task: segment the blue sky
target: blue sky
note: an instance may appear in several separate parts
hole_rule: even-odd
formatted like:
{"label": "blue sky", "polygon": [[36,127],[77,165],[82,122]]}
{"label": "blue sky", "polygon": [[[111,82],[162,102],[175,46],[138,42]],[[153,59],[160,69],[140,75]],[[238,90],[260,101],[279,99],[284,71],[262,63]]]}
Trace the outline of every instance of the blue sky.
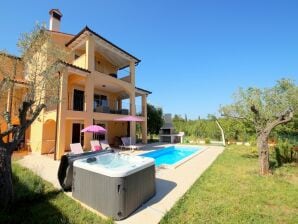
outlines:
{"label": "blue sky", "polygon": [[36,21],[48,23],[49,19],[48,11],[52,8],[59,8],[63,14],[61,31],[74,34],[78,32],[86,25],[98,33],[142,60],[137,69],[137,86],[154,92],[148,99],[150,103],[162,107],[165,113],[186,115],[190,118],[204,117],[210,113],[217,113],[220,105],[232,102],[231,97],[237,88],[250,86],[267,87],[274,85],[275,81],[283,77],[291,78],[298,81],[298,1],[276,0],[251,0],[247,1],[227,0],[190,1],[186,0],[173,1],[167,0],[154,1],[136,0],[110,0],[60,1],[56,0],[48,1],[38,1],[34,0],[18,1],[2,1],[0,11],[1,30],[0,41],[0,49],[5,49],[12,54],[18,54],[16,43],[20,34],[31,30]]}

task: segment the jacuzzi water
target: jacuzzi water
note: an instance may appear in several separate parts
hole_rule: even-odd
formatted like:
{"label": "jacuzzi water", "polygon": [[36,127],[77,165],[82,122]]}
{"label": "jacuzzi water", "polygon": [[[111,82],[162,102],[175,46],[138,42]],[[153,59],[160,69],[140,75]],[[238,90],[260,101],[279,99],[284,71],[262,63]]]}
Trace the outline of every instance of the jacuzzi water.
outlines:
{"label": "jacuzzi water", "polygon": [[114,153],[106,153],[108,154],[99,155],[95,156],[95,161],[89,162],[85,159],[78,160],[74,162],[74,166],[109,176],[114,177],[120,177],[129,175],[154,164],[154,160],[150,158],[122,154]]}
{"label": "jacuzzi water", "polygon": [[199,152],[201,150],[200,148],[183,146],[171,146],[163,149],[158,150],[140,155],[141,156],[152,158],[155,160],[155,164],[156,166],[165,165],[173,165],[186,158],[189,157],[195,153]]}
{"label": "jacuzzi water", "polygon": [[107,155],[103,155],[96,158],[98,159],[92,164],[96,164],[104,167],[110,169],[116,169],[120,167],[128,166],[132,166],[135,165],[127,156],[127,158],[124,156],[120,156],[117,154],[111,154]]}

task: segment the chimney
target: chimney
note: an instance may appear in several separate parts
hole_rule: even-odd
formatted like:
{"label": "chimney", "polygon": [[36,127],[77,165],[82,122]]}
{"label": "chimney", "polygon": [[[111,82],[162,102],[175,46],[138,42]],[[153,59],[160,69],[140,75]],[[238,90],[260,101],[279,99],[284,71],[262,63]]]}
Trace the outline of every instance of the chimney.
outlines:
{"label": "chimney", "polygon": [[50,17],[49,30],[54,31],[60,31],[60,22],[63,15],[62,14],[59,9],[53,9],[49,11]]}

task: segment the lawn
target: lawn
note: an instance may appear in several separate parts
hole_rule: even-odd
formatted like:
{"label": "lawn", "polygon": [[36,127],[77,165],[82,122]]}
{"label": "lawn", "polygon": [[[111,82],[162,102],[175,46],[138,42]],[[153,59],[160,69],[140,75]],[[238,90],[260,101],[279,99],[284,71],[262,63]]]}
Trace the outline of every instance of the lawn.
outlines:
{"label": "lawn", "polygon": [[275,169],[273,175],[262,177],[258,175],[258,166],[257,155],[251,151],[251,148],[243,146],[232,146],[227,148],[224,152],[204,174],[195,183],[191,188],[175,205],[165,216],[161,221],[162,224],[169,223],[253,223],[298,223],[298,164],[288,164]]}
{"label": "lawn", "polygon": [[[227,148],[224,152],[214,163],[164,217],[160,223],[257,223],[298,223],[298,164],[288,164],[275,169],[273,175],[262,177],[258,175],[258,165],[257,156],[249,147],[241,146],[232,146]],[[85,223],[113,223],[113,220],[105,220],[81,206],[62,192],[57,190],[49,183],[44,181],[27,169],[20,166],[14,162],[13,167],[13,177],[16,201],[13,208],[8,212],[0,212],[0,223]]]}
{"label": "lawn", "polygon": [[0,211],[0,223],[20,223],[24,224],[45,223],[51,224],[52,223],[71,223],[75,224],[84,223],[95,223],[99,224],[106,223],[113,223],[113,220],[105,220],[80,205],[62,192],[56,189],[50,184],[34,174],[29,170],[13,162],[13,178],[15,193],[15,202],[13,208],[7,212]]}

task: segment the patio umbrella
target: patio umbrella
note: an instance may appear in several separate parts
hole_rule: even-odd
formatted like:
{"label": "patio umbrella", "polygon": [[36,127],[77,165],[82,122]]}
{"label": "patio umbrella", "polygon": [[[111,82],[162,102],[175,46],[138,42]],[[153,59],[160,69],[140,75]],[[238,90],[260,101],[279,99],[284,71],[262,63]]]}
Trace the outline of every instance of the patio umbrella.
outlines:
{"label": "patio umbrella", "polygon": [[106,133],[106,129],[98,125],[91,125],[87,127],[82,130],[81,131],[81,132],[96,133],[102,134]]}
{"label": "patio umbrella", "polygon": [[[136,122],[140,122],[144,121],[144,119],[136,116],[131,115],[127,115],[129,116],[126,116],[119,118],[114,119],[114,121],[124,121],[128,122],[127,135],[129,135],[130,123],[128,123],[132,121]],[[129,140],[131,141],[131,139]],[[131,144],[131,142],[129,143]]]}

